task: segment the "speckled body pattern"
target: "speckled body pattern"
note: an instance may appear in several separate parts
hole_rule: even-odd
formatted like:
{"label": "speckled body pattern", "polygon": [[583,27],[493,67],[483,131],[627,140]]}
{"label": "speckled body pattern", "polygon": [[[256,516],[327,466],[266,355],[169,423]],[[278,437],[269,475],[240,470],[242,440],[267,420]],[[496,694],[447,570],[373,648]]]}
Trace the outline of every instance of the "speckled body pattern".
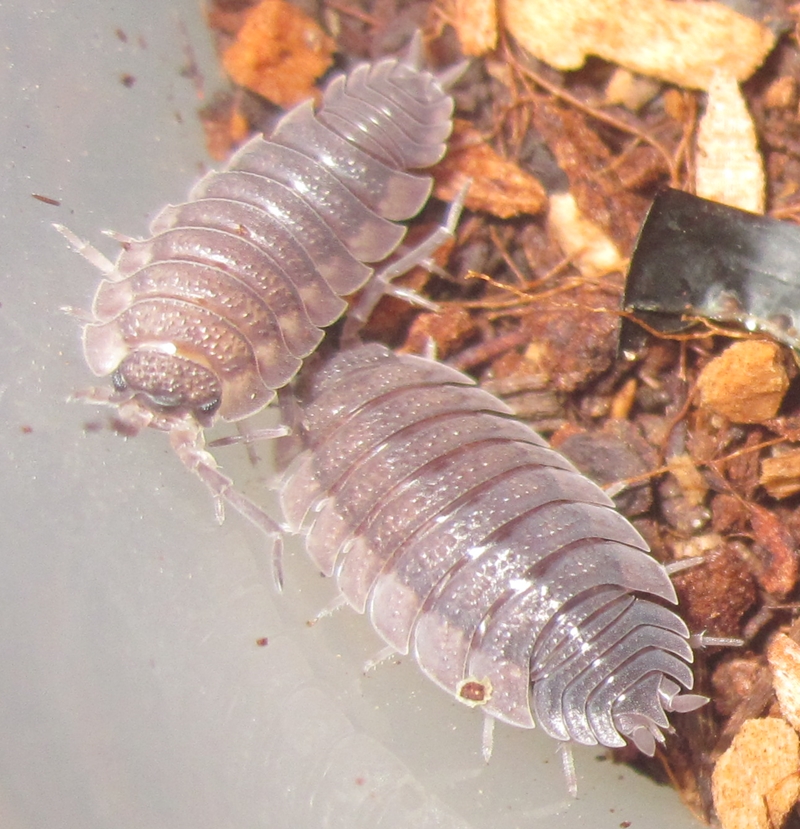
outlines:
{"label": "speckled body pattern", "polygon": [[482,704],[487,714],[513,725],[530,728],[537,722],[553,738],[590,745],[621,746],[628,740],[650,755],[668,727],[667,712],[696,709],[706,699],[680,691],[693,685],[688,629],[677,614],[653,600],[678,601],[666,569],[648,554],[647,544],[601,489],[586,478],[530,428],[510,418],[507,405],[476,387],[469,377],[429,359],[393,353],[378,345],[365,345],[338,354],[314,372],[301,389],[297,434],[302,447],[287,469],[281,487],[282,508],[292,531],[303,533],[310,556],[325,576],[334,576],[343,597],[357,612],[366,612],[379,635],[398,653],[412,652],[424,673],[462,701]]}
{"label": "speckled body pattern", "polygon": [[155,414],[147,425],[169,430],[188,417],[207,425],[215,415],[235,422],[262,410],[297,372],[304,358],[318,346],[325,328],[338,319],[347,307],[343,297],[359,290],[376,274],[372,263],[382,262],[396,250],[407,230],[399,222],[414,216],[426,202],[433,186],[431,176],[407,172],[431,166],[443,156],[452,124],[453,102],[435,74],[418,68],[412,58],[390,58],[359,66],[329,84],[316,111],[310,100],[288,112],[278,123],[269,139],[256,136],[235,153],[223,170],[206,175],[193,188],[186,203],[162,209],[150,225],[150,238],[126,241],[120,255],[95,294],[92,319],[84,328],[84,350],[89,367],[98,376],[111,376],[115,390],[106,403],[119,404],[132,401]]}

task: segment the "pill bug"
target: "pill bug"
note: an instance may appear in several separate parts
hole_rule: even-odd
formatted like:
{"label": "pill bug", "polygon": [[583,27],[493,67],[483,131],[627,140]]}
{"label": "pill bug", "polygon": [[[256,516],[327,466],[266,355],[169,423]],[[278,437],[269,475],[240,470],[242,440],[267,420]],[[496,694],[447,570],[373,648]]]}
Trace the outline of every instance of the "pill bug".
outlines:
{"label": "pill bug", "polygon": [[395,353],[373,343],[336,354],[299,387],[297,450],[281,480],[281,505],[289,529],[304,536],[308,553],[324,575],[335,577],[342,602],[367,615],[392,652],[413,653],[424,674],[464,703],[481,705],[489,717],[527,729],[537,724],[559,741],[621,748],[628,741],[650,756],[669,725],[667,713],[694,710],[707,698],[681,692],[694,686],[689,630],[677,614],[656,601],[678,602],[666,568],[648,554],[648,545],[603,492],[527,426],[509,417],[509,408],[462,373],[428,359]]}
{"label": "pill bug", "polygon": [[264,409],[320,343],[325,328],[341,317],[348,306],[343,297],[367,287],[355,309],[356,318],[364,319],[382,293],[393,291],[388,281],[423,260],[450,234],[460,205],[450,210],[450,222],[413,250],[380,270],[374,267],[398,250],[407,229],[401,222],[415,216],[430,197],[432,176],[408,171],[429,167],[443,156],[452,125],[453,98],[446,91],[463,67],[435,74],[421,67],[421,39],[418,32],[405,55],[360,65],[329,83],[316,110],[309,100],[281,117],[270,137],[254,136],[222,168],[203,177],[191,190],[186,203],[167,206],[154,217],[147,239],[119,238],[123,247],[115,263],[63,228],[59,228],[84,255],[105,272],[83,332],[84,357],[95,376],[111,378],[111,386],[81,393],[84,399],[117,407],[120,418],[135,430],[147,426],[167,431],[179,456],[204,479],[215,493],[273,530],[275,525],[250,502],[236,495],[203,445],[203,429],[218,419],[239,422]]}

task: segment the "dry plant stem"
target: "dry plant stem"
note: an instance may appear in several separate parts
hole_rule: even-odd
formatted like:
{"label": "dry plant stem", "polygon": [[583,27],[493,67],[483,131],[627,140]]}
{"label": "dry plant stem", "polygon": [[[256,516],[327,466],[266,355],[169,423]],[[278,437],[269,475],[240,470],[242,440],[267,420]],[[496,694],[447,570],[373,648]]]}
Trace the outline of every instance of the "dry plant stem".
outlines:
{"label": "dry plant stem", "polygon": [[619,154],[612,158],[606,166],[601,168],[596,171],[596,175],[606,175],[615,172],[626,160],[631,153],[639,146],[643,143],[643,139],[639,136],[634,136],[626,145]]}
{"label": "dry plant stem", "polygon": [[542,285],[562,272],[571,265],[572,261],[571,257],[565,257],[554,267],[542,276],[524,283],[523,290],[518,289],[492,279],[488,275],[472,271],[467,273],[466,279],[480,279],[499,289],[503,293],[511,293],[519,298],[511,300],[494,300],[490,298],[477,300],[457,300],[439,303],[444,307],[450,305],[465,309],[484,310],[520,309],[520,302],[529,303],[542,295],[530,295],[527,291]]}
{"label": "dry plant stem", "polygon": [[545,283],[560,274],[572,265],[572,257],[569,256],[565,256],[553,267],[543,275],[527,283],[525,287],[531,289],[539,286]]}
{"label": "dry plant stem", "polygon": [[716,335],[734,339],[754,339],[763,338],[763,334],[743,330],[729,329],[713,322],[706,318],[683,315],[682,319],[689,325],[704,325],[703,330],[693,332],[677,333],[666,333],[652,327],[639,318],[635,311],[618,310],[619,315],[635,323],[657,339],[668,340],[685,343],[695,340],[705,339],[712,335]]}
{"label": "dry plant stem", "polygon": [[675,156],[676,169],[680,169],[682,164],[686,171],[684,182],[674,185],[693,193],[695,189],[695,168],[694,153],[690,151],[694,145],[699,116],[698,102],[697,95],[687,91],[684,94],[684,103],[689,102],[690,115],[683,125],[682,137],[676,149]]}
{"label": "dry plant stem", "polygon": [[492,225],[489,229],[490,238],[503,259],[506,265],[522,286],[528,282],[525,277],[521,272],[511,257],[504,242],[500,239],[498,231],[496,227]]}
{"label": "dry plant stem", "polygon": [[358,20],[373,28],[377,28],[382,24],[378,18],[350,5],[338,2],[338,0],[325,0],[325,6],[338,12]]}
{"label": "dry plant stem", "polygon": [[[494,321],[501,318],[520,316],[526,316],[532,313],[537,309],[531,307],[536,301],[562,294],[579,287],[584,284],[596,284],[594,280],[581,278],[581,282],[565,285],[559,289],[555,289],[535,295],[525,306],[513,306],[507,310],[487,314],[487,319]],[[588,313],[603,314],[617,314],[619,309],[606,307],[586,308],[576,302],[570,305],[562,305],[562,309],[574,308],[582,310]]]}
{"label": "dry plant stem", "polygon": [[[488,319],[495,319],[499,317],[516,315],[529,312],[531,305],[542,300],[579,288],[587,284],[600,284],[601,280],[595,277],[575,277],[567,279],[562,285],[552,289],[533,294],[497,281],[488,275],[476,272],[470,272],[467,277],[480,279],[499,289],[514,295],[519,299],[505,303],[492,303],[484,301],[460,302],[448,303],[464,308],[472,308],[485,310],[496,309],[499,313],[492,315],[488,315]],[[598,313],[620,313],[618,308],[601,308],[586,309]],[[543,282],[548,276],[537,282],[531,282],[525,283],[526,287]]]}
{"label": "dry plant stem", "polygon": [[508,334],[495,337],[491,340],[465,350],[456,357],[448,361],[447,364],[462,371],[466,371],[503,354],[526,343],[529,335],[523,330],[519,329]]}
{"label": "dry plant stem", "polygon": [[553,96],[562,100],[593,118],[607,124],[622,132],[633,135],[654,148],[664,159],[669,172],[671,185],[675,187],[679,186],[680,180],[679,170],[676,161],[661,143],[643,131],[582,101],[556,85],[548,81],[529,67],[520,62],[515,56],[504,37],[503,42],[504,56],[510,65],[518,72],[549,92]]}
{"label": "dry plant stem", "polygon": [[[662,465],[645,473],[627,478],[621,479],[607,486],[610,488],[622,490],[641,483],[644,483],[671,471],[670,465]],[[737,455],[742,454],[746,451],[754,450],[761,447],[748,447],[748,449],[739,451],[716,461],[698,462],[698,466],[706,466],[715,463],[723,463]],[[670,428],[674,428],[679,420]]]}
{"label": "dry plant stem", "polygon": [[[707,466],[712,468],[722,477],[717,465],[723,465],[741,456],[787,442],[787,437],[781,436],[749,446],[744,447],[720,458],[707,461],[697,461],[699,467]],[[616,487],[621,486],[626,488],[646,482],[671,471],[670,465],[663,465],[645,473],[617,481],[612,486]],[[670,433],[685,415],[691,400],[691,394],[670,427]],[[731,494],[746,503],[736,492],[730,490]]]}

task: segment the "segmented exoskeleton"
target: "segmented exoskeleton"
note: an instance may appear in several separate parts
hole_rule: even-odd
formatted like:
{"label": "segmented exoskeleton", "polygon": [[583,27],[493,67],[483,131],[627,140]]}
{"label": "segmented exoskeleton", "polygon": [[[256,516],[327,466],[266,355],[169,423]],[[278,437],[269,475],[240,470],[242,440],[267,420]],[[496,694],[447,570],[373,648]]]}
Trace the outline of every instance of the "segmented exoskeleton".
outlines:
{"label": "segmented exoskeleton", "polygon": [[310,100],[289,111],[267,139],[257,135],[236,152],[222,170],[205,175],[190,191],[187,203],[162,209],[151,223],[148,239],[120,238],[124,246],[115,264],[62,228],[78,249],[105,272],[83,334],[86,361],[95,375],[110,378],[112,386],[83,393],[85,400],[118,406],[120,418],[136,429],[149,426],[168,431],[175,450],[208,484],[219,500],[222,496],[272,532],[275,523],[233,489],[203,445],[203,429],[215,420],[240,421],[264,409],[320,342],[324,329],[338,319],[348,306],[342,297],[364,290],[352,313],[363,321],[382,293],[395,292],[389,280],[426,259],[451,233],[461,205],[455,205],[446,224],[414,250],[378,270],[375,265],[396,252],[407,230],[401,223],[421,210],[432,190],[432,177],[407,171],[431,166],[443,156],[452,126],[453,100],[446,90],[462,68],[438,75],[421,68],[421,40],[417,34],[405,56],[361,65],[330,82],[316,111]]}
{"label": "segmented exoskeleton", "polygon": [[367,616],[393,652],[412,652],[425,674],[463,702],[480,704],[489,716],[528,729],[536,723],[557,740],[614,747],[630,741],[650,756],[668,725],[667,712],[695,710],[706,698],[680,692],[693,686],[689,632],[679,616],[652,598],[675,604],[677,597],[666,568],[648,554],[648,545],[603,492],[527,426],[510,418],[509,408],[462,373],[429,359],[394,353],[374,343],[337,354],[315,372],[301,395],[297,432],[303,448],[289,466],[281,485],[281,504],[291,529],[304,534],[308,553],[324,575],[335,577],[343,601]]}

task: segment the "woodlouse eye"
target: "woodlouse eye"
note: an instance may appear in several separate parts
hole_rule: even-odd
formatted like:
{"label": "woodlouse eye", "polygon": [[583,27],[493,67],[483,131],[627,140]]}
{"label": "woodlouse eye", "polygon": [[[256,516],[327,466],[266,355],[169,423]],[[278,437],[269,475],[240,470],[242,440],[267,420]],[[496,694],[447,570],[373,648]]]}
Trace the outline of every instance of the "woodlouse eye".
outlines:
{"label": "woodlouse eye", "polygon": [[117,392],[125,392],[128,388],[128,384],[122,374],[118,368],[111,376],[111,380],[114,388]]}
{"label": "woodlouse eye", "polygon": [[214,413],[219,407],[221,403],[221,398],[215,398],[202,405],[198,407],[197,411],[202,414],[207,415]]}

